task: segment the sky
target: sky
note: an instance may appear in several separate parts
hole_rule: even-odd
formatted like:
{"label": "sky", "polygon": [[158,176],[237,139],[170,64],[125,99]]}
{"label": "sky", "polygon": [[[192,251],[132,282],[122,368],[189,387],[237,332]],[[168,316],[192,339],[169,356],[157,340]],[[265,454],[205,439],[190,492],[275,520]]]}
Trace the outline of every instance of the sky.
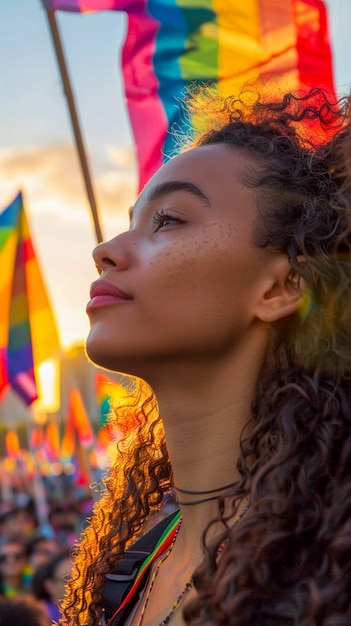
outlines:
{"label": "sky", "polygon": [[[98,277],[90,254],[97,242],[75,146],[72,128],[50,33],[47,17],[40,0],[0,0],[0,211],[8,205],[18,191],[22,190],[34,245],[57,321],[62,345],[67,347],[86,338],[89,328],[85,307],[88,300],[90,283]],[[136,200],[137,176],[131,130],[124,99],[120,68],[120,53],[126,26],[126,16],[122,13],[111,11],[85,15],[58,12],[56,16],[67,63],[89,164],[104,239],[111,238],[128,227],[128,208]],[[351,23],[351,0],[327,0],[331,43],[333,52],[335,85],[339,96],[348,93],[351,87],[351,39],[349,34]]]}

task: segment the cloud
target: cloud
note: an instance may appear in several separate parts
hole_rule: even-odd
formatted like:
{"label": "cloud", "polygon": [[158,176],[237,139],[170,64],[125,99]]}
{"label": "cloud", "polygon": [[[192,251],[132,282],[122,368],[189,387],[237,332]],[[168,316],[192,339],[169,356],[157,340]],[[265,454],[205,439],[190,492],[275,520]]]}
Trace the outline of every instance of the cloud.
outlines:
{"label": "cloud", "polygon": [[121,149],[111,145],[107,145],[105,148],[105,153],[108,161],[112,164],[118,168],[131,169],[136,168],[135,153],[134,148],[128,148],[121,150]]}
{"label": "cloud", "polygon": [[[91,253],[97,242],[80,168],[75,150],[71,145],[58,144],[51,146],[35,146],[12,149],[0,149],[0,211],[7,206],[19,190],[23,191],[27,216],[37,256],[58,323],[61,339],[64,345],[69,345],[74,341],[84,339],[88,331],[88,323],[85,308],[89,295],[89,285],[97,276]],[[119,150],[107,147],[105,157],[105,163],[93,180],[104,239],[109,239],[128,227],[128,208],[135,200],[137,182],[132,150]]]}
{"label": "cloud", "polygon": [[[30,199],[32,213],[58,214],[64,219],[80,221],[86,213],[88,202],[83,178],[75,147],[63,143],[49,146],[33,146],[16,149],[0,149],[0,176],[2,205],[6,205],[20,188]],[[95,175],[92,171],[92,183],[101,217],[106,213],[115,215],[126,211],[135,198],[137,183],[133,149],[118,149],[110,146],[105,149],[106,161],[104,169]]]}

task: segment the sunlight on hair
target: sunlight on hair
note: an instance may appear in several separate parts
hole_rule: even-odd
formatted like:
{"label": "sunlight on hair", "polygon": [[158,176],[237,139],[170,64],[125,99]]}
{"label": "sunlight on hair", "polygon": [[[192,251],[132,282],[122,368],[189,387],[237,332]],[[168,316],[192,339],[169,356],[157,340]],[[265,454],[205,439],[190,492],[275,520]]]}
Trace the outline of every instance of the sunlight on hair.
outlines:
{"label": "sunlight on hair", "polygon": [[174,154],[166,155],[169,158],[180,152],[186,151],[197,145],[197,141],[211,129],[211,131],[221,128],[233,120],[256,123],[266,119],[266,115],[261,109],[261,102],[270,102],[272,106],[272,120],[275,116],[274,108],[276,103],[279,111],[281,108],[280,103],[286,99],[287,126],[293,133],[297,127],[301,146],[316,148],[325,142],[331,139],[335,131],[334,125],[323,122],[311,110],[306,112],[303,119],[296,119],[296,114],[301,108],[301,101],[308,95],[311,104],[318,109],[322,109],[324,105],[331,106],[330,119],[339,109],[339,105],[335,101],[335,94],[326,89],[311,89],[307,87],[297,86],[294,78],[288,79],[282,83],[281,77],[270,77],[266,79],[247,81],[244,86],[238,78],[234,77],[221,85],[195,85],[189,88],[183,95],[183,99],[179,104],[184,125],[182,130],[176,127],[171,128],[176,147]]}

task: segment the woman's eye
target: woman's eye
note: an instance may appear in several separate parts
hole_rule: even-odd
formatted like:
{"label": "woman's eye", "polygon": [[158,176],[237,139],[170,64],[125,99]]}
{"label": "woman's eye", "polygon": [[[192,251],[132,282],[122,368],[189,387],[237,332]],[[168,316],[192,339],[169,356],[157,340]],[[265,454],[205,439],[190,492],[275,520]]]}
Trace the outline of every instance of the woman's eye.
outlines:
{"label": "woman's eye", "polygon": [[181,219],[163,211],[164,210],[160,210],[155,213],[153,217],[153,223],[155,227],[154,231],[156,232],[162,228],[170,225],[182,223]]}

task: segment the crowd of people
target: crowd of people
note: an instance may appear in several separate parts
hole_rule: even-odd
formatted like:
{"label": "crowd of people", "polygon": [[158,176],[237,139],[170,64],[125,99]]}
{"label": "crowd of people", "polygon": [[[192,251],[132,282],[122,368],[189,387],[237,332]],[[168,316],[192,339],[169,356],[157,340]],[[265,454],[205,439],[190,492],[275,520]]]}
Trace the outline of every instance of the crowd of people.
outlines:
{"label": "crowd of people", "polygon": [[71,569],[70,551],[80,534],[83,523],[91,508],[90,499],[75,500],[71,497],[65,497],[48,503],[48,524],[43,528],[39,523],[34,504],[30,499],[25,505],[20,505],[14,500],[0,500],[0,626],[22,626],[24,622],[28,626],[50,626],[60,618],[58,605],[64,594],[64,588]]}
{"label": "crowd of people", "polygon": [[[51,626],[58,623],[61,616],[59,606],[64,596],[66,583],[69,577],[72,566],[71,550],[77,542],[92,511],[93,501],[92,496],[93,492],[90,488],[86,491],[73,494],[62,493],[60,498],[47,499],[48,509],[48,523],[42,528],[35,511],[34,503],[29,494],[13,493],[10,501],[0,499],[0,626]],[[168,494],[165,498],[162,509],[150,519],[147,530],[151,528],[175,509],[176,505],[174,494]]]}

